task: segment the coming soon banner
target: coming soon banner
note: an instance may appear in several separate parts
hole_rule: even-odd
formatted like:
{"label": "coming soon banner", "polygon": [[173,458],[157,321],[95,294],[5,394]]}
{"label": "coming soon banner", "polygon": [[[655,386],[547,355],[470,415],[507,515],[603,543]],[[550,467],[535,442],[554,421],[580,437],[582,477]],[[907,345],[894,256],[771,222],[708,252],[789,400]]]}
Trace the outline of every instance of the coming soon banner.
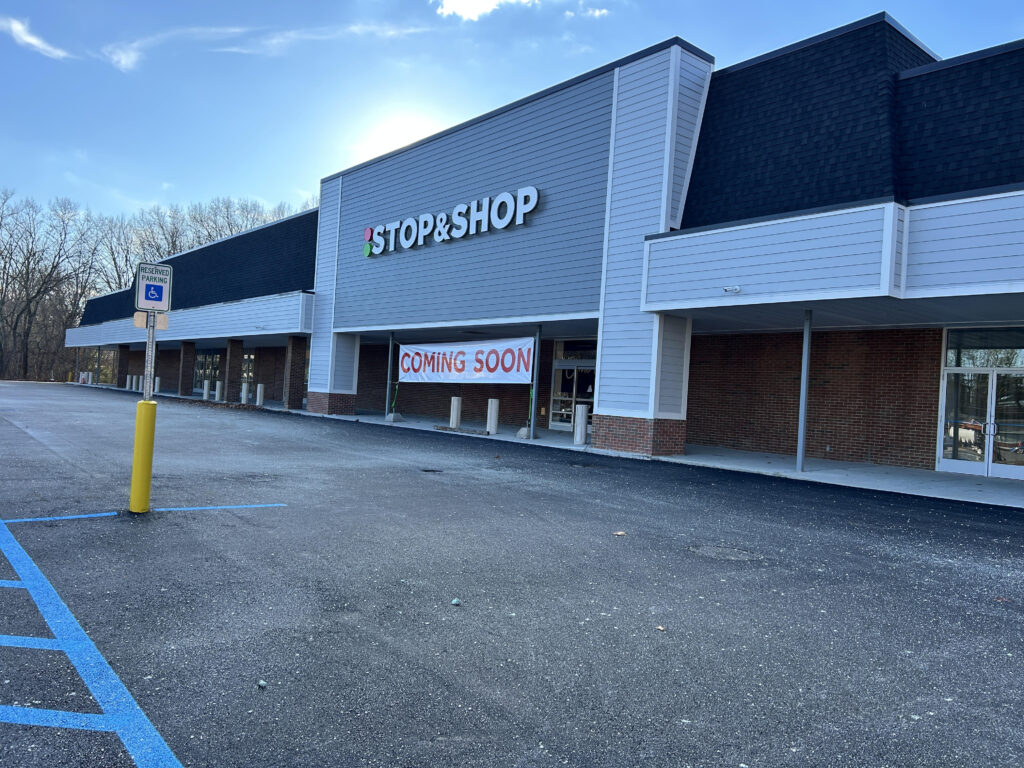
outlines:
{"label": "coming soon banner", "polygon": [[436,382],[457,383],[478,382],[531,384],[533,376],[534,337],[464,343],[413,345],[401,345],[399,353],[399,382]]}

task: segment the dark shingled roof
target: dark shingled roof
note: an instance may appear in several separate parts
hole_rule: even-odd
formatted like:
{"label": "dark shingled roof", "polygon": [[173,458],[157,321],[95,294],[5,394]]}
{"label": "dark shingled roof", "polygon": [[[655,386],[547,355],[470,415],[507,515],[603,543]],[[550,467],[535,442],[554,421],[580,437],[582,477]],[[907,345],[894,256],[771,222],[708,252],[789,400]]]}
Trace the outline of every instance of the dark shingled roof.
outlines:
{"label": "dark shingled roof", "polygon": [[[175,310],[300,290],[313,290],[314,280],[318,211],[312,210],[172,257],[161,262],[174,267],[172,301]],[[91,325],[132,316],[134,312],[134,285],[129,289],[88,300],[80,326]]]}

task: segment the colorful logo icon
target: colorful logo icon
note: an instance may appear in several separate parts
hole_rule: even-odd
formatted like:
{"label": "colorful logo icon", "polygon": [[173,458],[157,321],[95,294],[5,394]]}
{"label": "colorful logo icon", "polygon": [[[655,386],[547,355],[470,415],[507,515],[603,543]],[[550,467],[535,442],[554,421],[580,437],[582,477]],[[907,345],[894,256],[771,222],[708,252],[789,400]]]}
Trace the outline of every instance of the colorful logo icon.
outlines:
{"label": "colorful logo icon", "polygon": [[372,252],[372,246],[371,242],[373,235],[373,228],[369,227],[364,229],[364,240],[363,253],[364,257],[370,257]]}

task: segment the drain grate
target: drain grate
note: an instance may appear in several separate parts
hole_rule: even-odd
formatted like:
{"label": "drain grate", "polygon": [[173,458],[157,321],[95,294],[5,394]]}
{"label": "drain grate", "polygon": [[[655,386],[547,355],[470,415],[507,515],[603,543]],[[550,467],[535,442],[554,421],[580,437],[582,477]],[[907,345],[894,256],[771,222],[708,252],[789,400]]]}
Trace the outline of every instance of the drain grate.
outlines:
{"label": "drain grate", "polygon": [[690,552],[713,559],[735,561],[751,561],[764,559],[761,555],[750,551],[738,548],[718,545],[695,545],[687,548]]}

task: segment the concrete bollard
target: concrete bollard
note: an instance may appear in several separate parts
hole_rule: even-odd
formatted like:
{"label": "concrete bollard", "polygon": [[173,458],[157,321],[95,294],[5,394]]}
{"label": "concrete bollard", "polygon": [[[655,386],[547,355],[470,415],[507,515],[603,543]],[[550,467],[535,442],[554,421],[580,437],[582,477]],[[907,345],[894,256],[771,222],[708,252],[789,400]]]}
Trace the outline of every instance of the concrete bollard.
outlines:
{"label": "concrete bollard", "polygon": [[87,382],[90,386],[94,384],[94,373],[90,371],[87,375]]}
{"label": "concrete bollard", "polygon": [[265,385],[261,383],[257,384],[256,391],[256,406],[260,407],[264,407],[265,389]]}
{"label": "concrete bollard", "polygon": [[215,402],[222,402],[223,394],[223,382],[218,380],[215,386],[215,396],[214,398]]}
{"label": "concrete bollard", "polygon": [[585,445],[587,438],[587,425],[589,409],[589,404],[580,404],[575,406],[574,425],[573,429],[574,439],[574,445]]}
{"label": "concrete bollard", "polygon": [[202,398],[205,402],[209,400],[210,390],[210,380],[206,379],[203,384],[203,393]]}
{"label": "concrete bollard", "polygon": [[144,375],[140,375],[136,377],[136,390],[139,392],[143,392],[144,384]]}
{"label": "concrete bollard", "polygon": [[161,379],[157,376],[158,377],[154,377],[153,391],[154,395],[160,392],[160,383]]}
{"label": "concrete bollard", "polygon": [[131,388],[131,378],[130,376],[126,376],[124,388],[126,390],[130,390]]}
{"label": "concrete bollard", "polygon": [[462,398],[454,395],[451,399],[450,412],[450,418],[449,427],[452,429],[459,429],[461,425]]}
{"label": "concrete bollard", "polygon": [[240,403],[244,404],[248,404],[249,396],[249,383],[244,381],[241,385],[240,399]]}
{"label": "concrete bollard", "polygon": [[492,398],[488,399],[487,413],[486,430],[487,434],[492,435],[497,434],[498,430],[499,399]]}

